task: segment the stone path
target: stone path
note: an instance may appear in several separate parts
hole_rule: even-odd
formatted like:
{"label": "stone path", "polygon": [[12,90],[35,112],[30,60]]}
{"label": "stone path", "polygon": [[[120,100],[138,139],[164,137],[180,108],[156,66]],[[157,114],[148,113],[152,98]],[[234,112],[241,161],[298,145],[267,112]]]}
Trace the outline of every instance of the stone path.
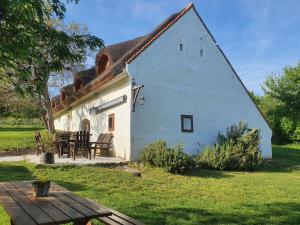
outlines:
{"label": "stone path", "polygon": [[[78,165],[99,164],[117,164],[126,163],[126,161],[122,159],[118,158],[110,157],[97,157],[93,158],[90,160],[86,158],[82,157],[77,157],[75,161],[70,158],[64,157],[60,158],[59,159],[57,155],[55,155],[55,165],[62,165],[67,164]],[[39,164],[40,160],[39,156],[33,155],[26,155],[22,156],[10,156],[0,157],[0,162],[13,162],[26,160],[27,161],[35,164]]]}

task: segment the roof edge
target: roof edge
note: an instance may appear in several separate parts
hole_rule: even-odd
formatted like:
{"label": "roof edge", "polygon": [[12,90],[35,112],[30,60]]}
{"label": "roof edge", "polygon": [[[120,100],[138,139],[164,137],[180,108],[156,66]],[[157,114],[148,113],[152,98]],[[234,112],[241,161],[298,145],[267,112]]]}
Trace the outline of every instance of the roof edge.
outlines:
{"label": "roof edge", "polygon": [[250,95],[248,90],[243,82],[238,75],[232,64],[230,62],[228,58],[225,54],[221,47],[217,44],[216,40],[210,31],[200,15],[193,5],[192,7],[194,10],[197,16],[201,22],[204,26],[208,33],[209,34],[216,45],[216,46],[220,52],[223,56],[225,60],[228,64],[238,80],[241,84],[243,88],[246,92],[248,96],[260,114],[265,121],[268,126],[271,130],[272,132],[272,128],[270,124],[259,108]]}
{"label": "roof edge", "polygon": [[168,24],[153,37],[146,43],[124,63],[129,64],[138,56],[147,48],[158,38],[167,30],[174,24],[184,15],[192,8],[194,7],[194,5],[193,3],[189,3],[177,16],[177,17]]}

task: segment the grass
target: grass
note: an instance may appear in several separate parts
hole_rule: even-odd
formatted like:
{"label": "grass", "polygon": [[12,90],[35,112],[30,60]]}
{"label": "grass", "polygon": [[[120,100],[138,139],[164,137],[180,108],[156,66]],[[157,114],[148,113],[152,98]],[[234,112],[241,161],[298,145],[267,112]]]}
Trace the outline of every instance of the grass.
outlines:
{"label": "grass", "polygon": [[24,148],[31,148],[35,147],[34,135],[35,131],[41,130],[42,132],[43,128],[36,127],[30,126],[25,126],[23,127],[0,127],[0,151],[11,149]]}
{"label": "grass", "polygon": [[[208,170],[195,170],[185,175],[173,175],[156,168],[141,168],[142,178],[136,177],[121,170],[94,166],[75,167],[71,166],[55,167],[38,167],[24,162],[18,163],[0,163],[0,181],[23,180],[33,179],[41,176],[45,176],[74,192],[84,197],[91,198],[105,205],[116,209],[149,225],[164,224],[220,224],[224,225],[235,224],[251,225],[262,224],[267,225],[300,224],[300,145],[273,146],[274,161],[268,162],[263,170],[256,172],[223,172]],[[0,224],[8,225],[8,217],[4,211],[0,208]]]}

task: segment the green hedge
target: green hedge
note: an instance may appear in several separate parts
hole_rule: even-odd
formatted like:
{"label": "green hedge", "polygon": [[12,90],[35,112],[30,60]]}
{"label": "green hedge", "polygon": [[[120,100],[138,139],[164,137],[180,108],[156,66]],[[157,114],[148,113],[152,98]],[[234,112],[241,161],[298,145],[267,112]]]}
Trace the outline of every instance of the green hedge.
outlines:
{"label": "green hedge", "polygon": [[214,145],[204,148],[203,152],[199,154],[196,160],[198,166],[204,168],[214,169],[221,170],[232,170],[239,171],[250,170],[255,170],[261,167],[263,163],[263,159],[259,147],[260,137],[259,130],[255,129],[248,129],[247,124],[242,122],[238,125],[234,125],[228,128],[226,136],[219,134],[218,137],[218,143]]}
{"label": "green hedge", "polygon": [[174,147],[168,147],[166,142],[162,140],[159,140],[145,147],[141,155],[141,160],[143,163],[147,163],[154,166],[163,168],[167,170],[169,172],[176,173],[180,173],[185,171],[190,168],[194,167],[194,162],[191,157],[187,154],[183,152],[183,146],[179,145]]}

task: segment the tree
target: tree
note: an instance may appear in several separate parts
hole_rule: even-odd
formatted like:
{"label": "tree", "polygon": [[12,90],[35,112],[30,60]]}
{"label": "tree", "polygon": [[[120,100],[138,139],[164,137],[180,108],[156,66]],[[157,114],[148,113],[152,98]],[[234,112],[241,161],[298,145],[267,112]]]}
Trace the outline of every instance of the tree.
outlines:
{"label": "tree", "polygon": [[[48,120],[47,126],[50,132],[55,132],[52,113],[49,107],[50,103],[49,93],[46,87],[51,73],[56,73],[69,70],[68,65],[82,62],[85,58],[85,53],[86,49],[94,50],[103,47],[103,41],[97,37],[87,34],[79,35],[75,33],[68,33],[56,26],[52,21],[55,19],[62,20],[66,11],[65,4],[58,0],[26,0],[22,1],[16,0],[1,0],[0,15],[0,80],[6,79],[13,85],[15,90],[22,93],[39,94],[40,96],[39,100],[46,111]],[[73,0],[76,4],[78,0]]]}
{"label": "tree", "polygon": [[[48,129],[52,134],[55,130],[54,125],[54,121],[52,112],[50,99],[51,95],[51,90],[55,89],[59,91],[62,87],[68,83],[73,82],[73,76],[78,72],[86,68],[86,58],[95,52],[87,47],[85,48],[74,45],[70,46],[70,47],[74,54],[80,54],[83,60],[79,61],[66,61],[62,70],[58,71],[51,72],[48,76],[46,85],[42,93],[37,92],[36,97],[40,103],[43,107],[46,113],[46,119],[44,116],[43,119]],[[62,24],[61,21],[51,21],[55,29],[64,31],[66,33],[72,35],[80,35],[82,36],[87,34],[88,30],[86,26],[74,23],[66,25]],[[38,72],[39,67],[35,68]]]}
{"label": "tree", "polygon": [[0,84],[0,117],[20,117],[29,119],[35,118],[39,118],[42,112],[41,108],[33,98],[27,95],[23,95],[21,96],[17,94],[14,90],[13,86],[10,85],[3,81],[1,81]]}
{"label": "tree", "polygon": [[265,93],[276,99],[281,103],[282,103],[287,110],[290,116],[299,117],[300,107],[300,62],[294,67],[285,67],[282,75],[269,75],[264,83],[262,87]]}
{"label": "tree", "polygon": [[288,67],[284,68],[282,75],[269,75],[264,83],[263,82],[262,88],[265,94],[259,103],[259,106],[261,110],[271,124],[273,129],[273,140],[277,142],[281,142],[300,141],[300,62],[294,67]]}
{"label": "tree", "polygon": [[252,91],[248,91],[249,95],[258,107],[259,103],[260,104],[262,97],[258,95],[257,95]]}

